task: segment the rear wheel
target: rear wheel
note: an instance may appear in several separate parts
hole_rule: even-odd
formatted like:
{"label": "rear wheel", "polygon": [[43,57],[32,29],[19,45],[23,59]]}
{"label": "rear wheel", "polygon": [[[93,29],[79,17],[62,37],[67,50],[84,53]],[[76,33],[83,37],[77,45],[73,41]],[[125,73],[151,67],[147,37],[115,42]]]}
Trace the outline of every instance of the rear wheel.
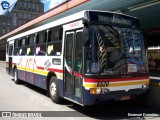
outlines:
{"label": "rear wheel", "polygon": [[14,74],[14,82],[17,84],[21,83],[20,82],[20,80],[18,78],[18,72],[16,68],[15,67]]}
{"label": "rear wheel", "polygon": [[63,100],[62,99],[59,95],[59,92],[58,81],[56,77],[52,76],[50,79],[49,88],[49,93],[51,100],[55,103],[59,103]]}

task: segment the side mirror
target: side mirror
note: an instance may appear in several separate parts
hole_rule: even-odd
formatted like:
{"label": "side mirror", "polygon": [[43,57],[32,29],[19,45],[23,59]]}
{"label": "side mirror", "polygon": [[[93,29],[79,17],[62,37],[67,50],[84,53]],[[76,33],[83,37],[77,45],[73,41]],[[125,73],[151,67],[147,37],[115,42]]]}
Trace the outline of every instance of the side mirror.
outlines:
{"label": "side mirror", "polygon": [[83,19],[83,21],[84,27],[88,27],[89,25],[89,21],[87,19]]}

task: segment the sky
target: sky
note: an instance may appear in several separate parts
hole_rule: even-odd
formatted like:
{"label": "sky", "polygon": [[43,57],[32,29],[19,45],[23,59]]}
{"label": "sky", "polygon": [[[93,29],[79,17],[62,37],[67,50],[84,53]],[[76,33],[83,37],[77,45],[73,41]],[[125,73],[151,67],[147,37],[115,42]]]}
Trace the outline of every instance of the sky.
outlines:
{"label": "sky", "polygon": [[45,12],[58,5],[67,0],[42,0],[40,1],[44,3],[44,10]]}

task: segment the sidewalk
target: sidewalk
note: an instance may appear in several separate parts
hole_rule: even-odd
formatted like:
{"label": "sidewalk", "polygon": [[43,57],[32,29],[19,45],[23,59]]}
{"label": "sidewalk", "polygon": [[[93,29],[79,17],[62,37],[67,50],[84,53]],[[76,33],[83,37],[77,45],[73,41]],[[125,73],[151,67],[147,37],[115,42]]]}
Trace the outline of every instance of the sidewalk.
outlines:
{"label": "sidewalk", "polygon": [[6,61],[0,61],[0,67],[1,67],[5,68],[6,66]]}

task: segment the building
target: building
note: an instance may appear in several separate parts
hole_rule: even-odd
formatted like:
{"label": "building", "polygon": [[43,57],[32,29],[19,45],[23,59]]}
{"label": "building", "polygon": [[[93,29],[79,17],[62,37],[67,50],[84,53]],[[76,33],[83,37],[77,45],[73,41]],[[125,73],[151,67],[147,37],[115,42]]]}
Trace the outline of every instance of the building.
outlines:
{"label": "building", "polygon": [[1,36],[20,26],[29,21],[35,18],[40,15],[44,12],[44,3],[41,2],[41,0],[18,0],[15,6],[9,16],[0,16],[0,36]]}

